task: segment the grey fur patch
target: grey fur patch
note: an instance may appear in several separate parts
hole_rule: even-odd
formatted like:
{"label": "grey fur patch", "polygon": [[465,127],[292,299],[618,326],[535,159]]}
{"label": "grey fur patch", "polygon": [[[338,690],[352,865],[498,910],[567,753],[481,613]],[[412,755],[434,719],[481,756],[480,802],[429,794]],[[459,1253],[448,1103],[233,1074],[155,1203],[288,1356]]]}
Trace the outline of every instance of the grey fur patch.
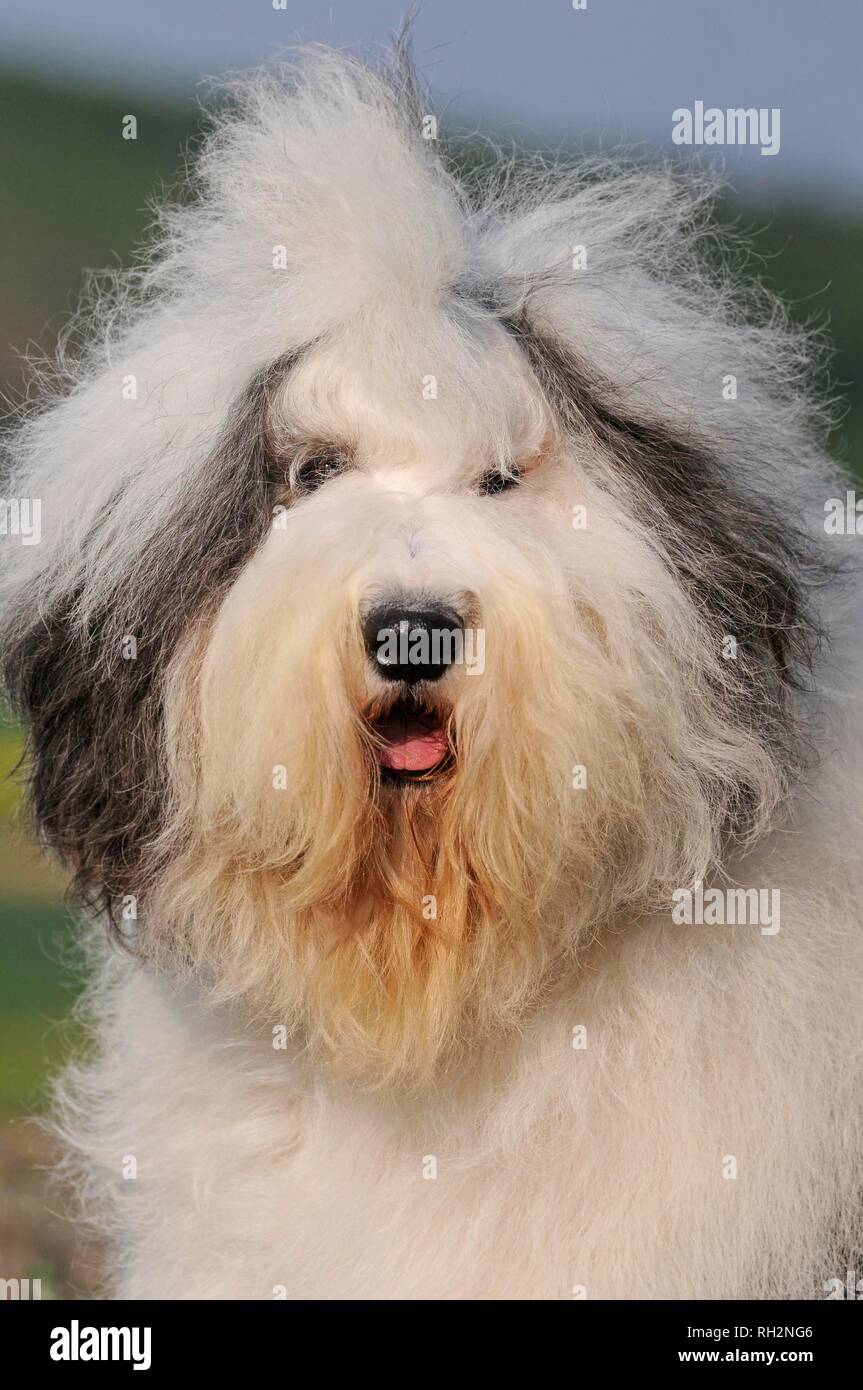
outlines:
{"label": "grey fur patch", "polygon": [[[657,419],[641,418],[628,409],[611,381],[604,380],[568,346],[535,325],[526,313],[499,320],[520,346],[557,417],[574,439],[590,432],[631,480],[640,511],[646,506],[665,562],[672,565],[719,649],[724,637],[733,636],[737,643],[737,660],[728,663],[723,685],[714,692],[725,704],[728,718],[769,747],[791,773],[802,761],[800,733],[789,698],[790,690],[804,686],[822,635],[811,611],[807,589],[824,581],[828,569],[803,532],[778,510],[770,512],[761,499],[745,491],[706,441]],[[748,800],[745,787],[740,789],[739,817],[730,829],[745,832]]]}

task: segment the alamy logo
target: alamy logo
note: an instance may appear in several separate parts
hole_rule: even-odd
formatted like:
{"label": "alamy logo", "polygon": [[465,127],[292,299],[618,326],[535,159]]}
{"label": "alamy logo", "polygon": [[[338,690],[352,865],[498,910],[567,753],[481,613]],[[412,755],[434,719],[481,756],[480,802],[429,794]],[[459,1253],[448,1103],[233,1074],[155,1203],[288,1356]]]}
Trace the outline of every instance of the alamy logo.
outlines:
{"label": "alamy logo", "polygon": [[20,537],[22,545],[29,546],[38,544],[41,540],[41,498],[6,499],[0,498],[0,535]]}
{"label": "alamy logo", "polygon": [[775,935],[780,929],[780,889],[735,888],[721,889],[717,887],[706,889],[699,879],[691,888],[676,889],[672,894],[672,919],[675,924],[720,925],[758,925],[762,935]]}
{"label": "alamy logo", "polygon": [[678,108],[672,114],[672,141],[678,145],[711,145],[724,146],[747,145],[760,146],[761,155],[773,156],[780,151],[780,108],[730,108],[725,110],[705,106],[703,101],[697,100],[691,108]]}
{"label": "alamy logo", "polygon": [[56,1326],[51,1333],[50,1358],[57,1361],[132,1361],[134,1370],[148,1370],[151,1364],[151,1328],[146,1328],[80,1326],[79,1321],[74,1318],[69,1327]]}

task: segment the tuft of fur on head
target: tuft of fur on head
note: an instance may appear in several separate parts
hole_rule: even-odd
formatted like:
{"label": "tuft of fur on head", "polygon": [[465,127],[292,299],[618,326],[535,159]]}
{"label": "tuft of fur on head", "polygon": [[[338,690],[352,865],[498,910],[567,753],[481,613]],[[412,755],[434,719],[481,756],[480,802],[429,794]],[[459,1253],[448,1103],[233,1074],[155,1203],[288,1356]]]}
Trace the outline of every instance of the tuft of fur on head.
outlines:
{"label": "tuft of fur on head", "polygon": [[[33,804],[43,835],[73,869],[81,892],[117,918],[131,896],[138,913],[127,943],[160,968],[198,976],[219,1000],[288,1026],[349,1072],[391,1081],[428,1076],[471,1041],[510,1029],[618,913],[657,906],[770,825],[799,763],[795,694],[817,636],[807,591],[821,570],[804,511],[824,471],[807,384],[809,350],[773,309],[758,318],[699,258],[703,196],[663,169],[541,167],[516,160],[460,184],[448,153],[422,137],[422,103],[406,71],[376,73],[345,55],[311,48],[292,65],[237,81],[198,160],[191,203],[166,209],[148,263],[97,296],[89,350],[66,363],[56,394],[9,437],[9,495],[43,499],[43,544],[6,555],[1,586],[7,686],[30,724]],[[441,594],[486,635],[485,672],[453,671],[425,696],[446,721],[453,757],[427,784],[393,787],[380,774],[368,712],[387,703],[364,652],[361,621],[372,595]],[[295,486],[300,460],[319,446],[340,453],[339,475],[309,494]],[[498,497],[477,490],[489,469],[519,483]],[[740,388],[733,410],[722,398],[722,375],[733,368]],[[573,245],[587,247],[587,270],[572,270]]]}

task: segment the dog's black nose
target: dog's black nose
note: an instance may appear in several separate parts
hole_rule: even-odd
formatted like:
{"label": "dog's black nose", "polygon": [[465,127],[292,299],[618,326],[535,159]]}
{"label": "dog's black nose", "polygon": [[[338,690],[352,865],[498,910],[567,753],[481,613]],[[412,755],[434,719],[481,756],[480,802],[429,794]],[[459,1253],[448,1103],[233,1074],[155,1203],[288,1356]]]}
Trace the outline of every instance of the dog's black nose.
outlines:
{"label": "dog's black nose", "polygon": [[368,614],[363,625],[366,648],[376,670],[385,679],[413,684],[423,681],[436,681],[454,664],[463,660],[462,646],[463,626],[461,619],[452,611],[417,608],[385,604],[377,607]]}

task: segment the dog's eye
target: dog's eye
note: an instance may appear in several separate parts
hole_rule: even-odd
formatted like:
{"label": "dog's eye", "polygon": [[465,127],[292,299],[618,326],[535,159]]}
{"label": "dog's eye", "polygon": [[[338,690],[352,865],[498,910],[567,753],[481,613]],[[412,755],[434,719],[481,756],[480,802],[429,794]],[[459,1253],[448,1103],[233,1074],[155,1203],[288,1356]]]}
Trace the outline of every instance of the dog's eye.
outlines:
{"label": "dog's eye", "polygon": [[517,486],[521,480],[520,474],[517,470],[509,474],[504,474],[499,470],[493,469],[484,474],[478,485],[478,493],[483,496],[494,496]]}
{"label": "dog's eye", "polygon": [[336,453],[321,452],[304,456],[291,467],[290,478],[292,488],[297,492],[306,493],[316,490],[326,482],[342,473],[347,465],[346,458]]}

